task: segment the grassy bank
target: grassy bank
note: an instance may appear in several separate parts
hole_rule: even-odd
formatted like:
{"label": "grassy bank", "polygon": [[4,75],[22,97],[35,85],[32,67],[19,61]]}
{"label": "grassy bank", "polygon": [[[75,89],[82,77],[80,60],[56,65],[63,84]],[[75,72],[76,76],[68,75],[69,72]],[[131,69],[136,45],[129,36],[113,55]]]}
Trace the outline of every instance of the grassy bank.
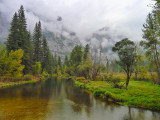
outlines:
{"label": "grassy bank", "polygon": [[27,80],[29,81],[24,81],[14,82],[10,82],[5,84],[5,83],[0,87],[2,88],[6,88],[15,86],[20,85],[32,83],[38,82],[38,80]]}
{"label": "grassy bank", "polygon": [[33,83],[40,81],[40,78],[39,77],[35,77],[31,75],[27,75],[23,77],[20,79],[21,78],[16,79],[18,78],[8,77],[0,77],[0,88],[6,88],[15,86],[20,85],[26,84]]}
{"label": "grassy bank", "polygon": [[120,104],[134,107],[138,107],[155,110],[160,110],[160,86],[156,85],[155,86],[152,82],[138,81],[131,80],[129,84],[128,89],[123,89],[113,88],[110,84],[105,81],[94,81],[86,80],[82,79],[84,80],[75,80],[75,85],[78,87],[84,88],[89,90],[93,92],[95,96],[98,96]]}

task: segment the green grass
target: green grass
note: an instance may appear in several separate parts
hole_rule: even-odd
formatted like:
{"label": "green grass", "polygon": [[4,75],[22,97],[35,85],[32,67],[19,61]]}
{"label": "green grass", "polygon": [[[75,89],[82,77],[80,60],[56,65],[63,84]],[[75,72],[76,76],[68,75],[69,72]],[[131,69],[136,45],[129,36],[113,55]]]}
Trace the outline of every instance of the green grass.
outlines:
{"label": "green grass", "polygon": [[85,87],[84,83],[78,82],[80,81],[75,81],[75,85],[78,87],[82,88],[86,88]]}
{"label": "green grass", "polygon": [[139,107],[143,108],[156,110],[160,110],[160,86],[158,85],[154,85],[154,84],[150,82],[140,81],[135,81],[131,80],[130,82],[127,90],[125,89],[123,89],[113,88],[111,85],[104,81],[90,81],[87,83],[83,83],[83,80],[79,81],[75,81],[75,85],[78,87],[85,88],[93,92],[95,96],[97,96],[105,98],[121,104],[135,107]]}
{"label": "green grass", "polygon": [[37,82],[37,80],[30,80],[26,81],[21,81],[14,83],[2,85],[2,88],[6,88],[15,86],[20,85],[26,84],[33,83]]}

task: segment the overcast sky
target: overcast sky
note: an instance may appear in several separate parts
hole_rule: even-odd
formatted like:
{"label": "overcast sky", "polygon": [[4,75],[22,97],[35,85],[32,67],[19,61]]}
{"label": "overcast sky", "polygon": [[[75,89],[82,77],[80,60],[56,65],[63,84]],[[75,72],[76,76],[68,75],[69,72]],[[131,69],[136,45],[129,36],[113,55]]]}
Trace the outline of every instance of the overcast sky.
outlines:
{"label": "overcast sky", "polygon": [[[0,10],[1,12],[6,14],[6,15],[9,21],[12,17],[14,12],[18,10],[21,4],[24,5],[25,10],[30,10],[45,19],[49,21],[47,22],[56,21],[57,16],[62,16],[64,26],[68,27],[70,30],[75,31],[80,38],[83,39],[88,36],[89,36],[94,32],[106,26],[106,27],[110,28],[111,33],[114,34],[122,35],[129,38],[133,40],[141,40],[142,38],[141,39],[142,31],[141,33],[142,26],[145,21],[147,15],[151,10],[151,8],[146,6],[152,3],[152,1],[150,0],[0,0]],[[32,15],[33,14],[28,14],[27,17],[27,21],[31,29],[35,24],[35,22],[39,19]],[[48,26],[49,27],[52,25]]]}

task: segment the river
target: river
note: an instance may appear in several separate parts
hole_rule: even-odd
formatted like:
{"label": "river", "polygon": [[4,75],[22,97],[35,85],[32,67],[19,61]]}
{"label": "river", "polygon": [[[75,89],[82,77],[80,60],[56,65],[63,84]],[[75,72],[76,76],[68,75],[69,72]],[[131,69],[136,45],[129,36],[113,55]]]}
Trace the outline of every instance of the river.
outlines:
{"label": "river", "polygon": [[160,112],[155,112],[148,110],[133,108],[117,105],[113,103],[105,101],[99,99],[94,97],[93,94],[79,88],[75,87],[73,81],[69,80],[60,80],[52,79],[54,80],[49,80],[42,82],[31,84],[13,87],[13,88],[0,89],[0,120],[160,120]]}

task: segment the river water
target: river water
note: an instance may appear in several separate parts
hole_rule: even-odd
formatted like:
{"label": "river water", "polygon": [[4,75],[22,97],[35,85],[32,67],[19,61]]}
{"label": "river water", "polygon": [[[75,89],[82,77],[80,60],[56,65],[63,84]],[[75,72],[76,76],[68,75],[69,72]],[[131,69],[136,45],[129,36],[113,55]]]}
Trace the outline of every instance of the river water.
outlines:
{"label": "river water", "polygon": [[14,88],[0,89],[0,120],[160,120],[160,112],[155,112],[148,110],[133,108],[121,106],[95,98],[92,94],[86,91],[81,89],[74,86],[73,81],[69,80],[58,80],[52,79],[54,80],[48,80],[44,82],[13,87]]}

